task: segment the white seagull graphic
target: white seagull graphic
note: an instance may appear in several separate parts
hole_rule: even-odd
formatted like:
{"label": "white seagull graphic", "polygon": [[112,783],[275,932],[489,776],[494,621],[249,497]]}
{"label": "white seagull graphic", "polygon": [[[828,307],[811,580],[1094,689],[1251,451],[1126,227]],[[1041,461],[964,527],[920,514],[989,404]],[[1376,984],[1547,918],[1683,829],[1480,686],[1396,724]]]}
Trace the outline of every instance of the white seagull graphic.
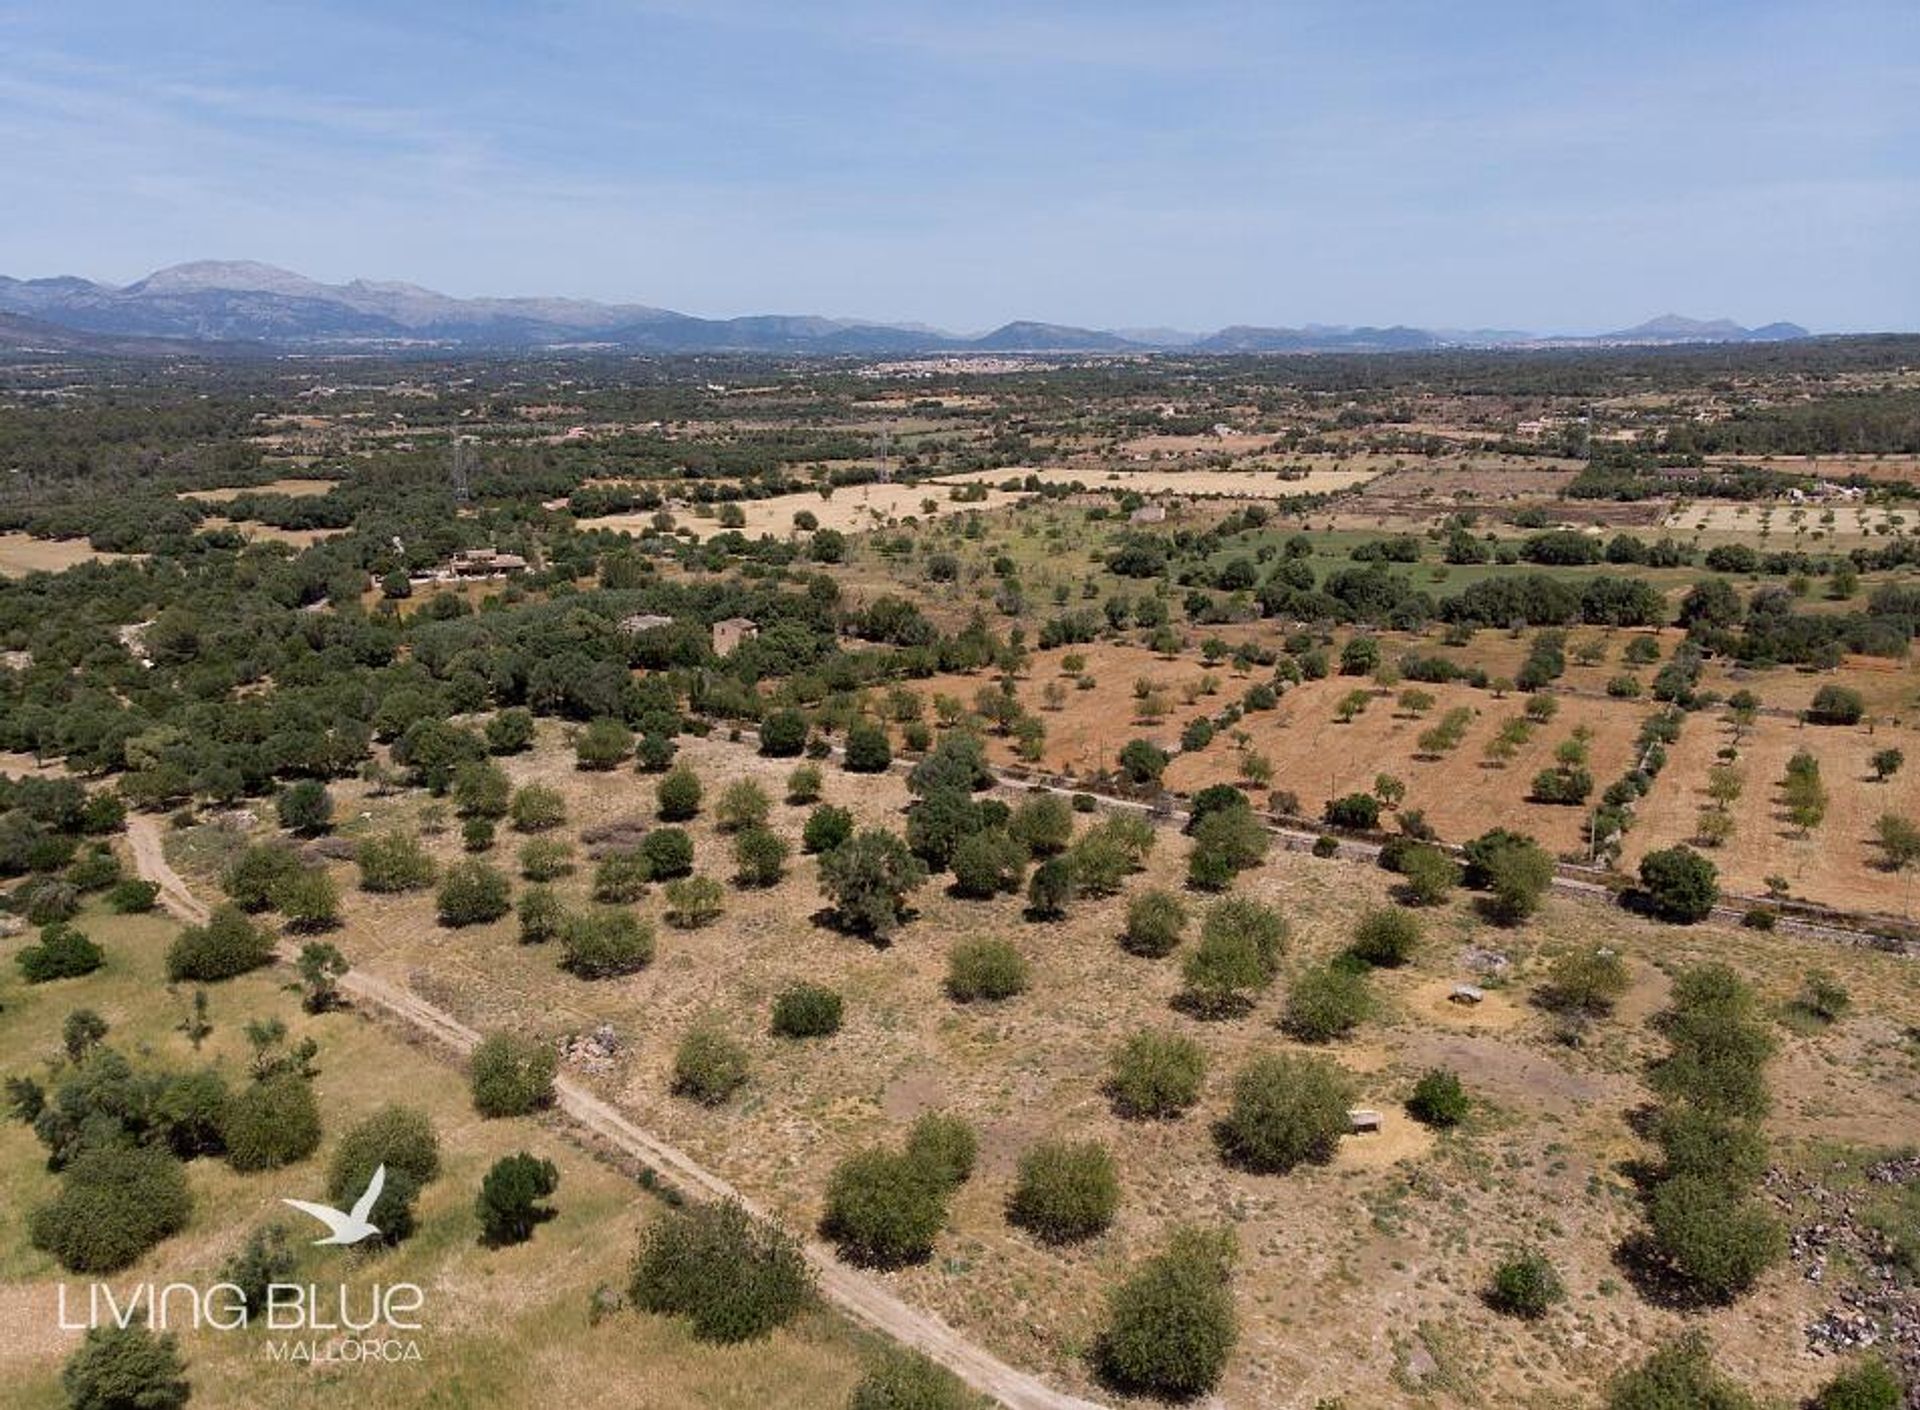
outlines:
{"label": "white seagull graphic", "polygon": [[384,1163],[376,1169],[365,1191],[349,1212],[344,1213],[334,1208],[316,1203],[283,1197],[283,1202],[321,1221],[331,1230],[330,1236],[313,1241],[317,1245],[351,1245],[381,1232],[368,1218],[383,1189],[385,1178]]}

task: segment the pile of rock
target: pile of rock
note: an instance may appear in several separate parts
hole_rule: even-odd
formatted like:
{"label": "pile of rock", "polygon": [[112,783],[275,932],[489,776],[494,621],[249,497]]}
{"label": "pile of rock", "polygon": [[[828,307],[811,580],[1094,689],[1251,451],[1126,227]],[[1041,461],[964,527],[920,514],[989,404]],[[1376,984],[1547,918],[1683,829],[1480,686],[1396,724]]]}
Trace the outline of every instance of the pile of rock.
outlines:
{"label": "pile of rock", "polygon": [[621,1045],[613,1027],[603,1023],[590,1033],[569,1035],[561,1041],[560,1048],[563,1064],[594,1074],[607,1074],[613,1072],[621,1050]]}

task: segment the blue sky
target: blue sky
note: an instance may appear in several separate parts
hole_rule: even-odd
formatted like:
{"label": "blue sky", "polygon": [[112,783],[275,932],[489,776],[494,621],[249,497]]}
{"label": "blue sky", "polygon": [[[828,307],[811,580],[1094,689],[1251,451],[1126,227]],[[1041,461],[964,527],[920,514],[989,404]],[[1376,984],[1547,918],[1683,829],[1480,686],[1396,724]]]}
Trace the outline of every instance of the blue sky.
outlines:
{"label": "blue sky", "polygon": [[399,278],[460,294],[550,293],[647,303],[698,313],[816,312],[982,329],[1014,316],[1108,326],[1338,322],[1597,330],[1669,310],[1754,323],[1787,317],[1821,330],[1920,327],[1920,5],[1913,0],[1617,0],[1067,3],[691,0],[428,4],[0,3],[0,274],[75,273],[119,283],[188,258],[258,258],[325,279]]}

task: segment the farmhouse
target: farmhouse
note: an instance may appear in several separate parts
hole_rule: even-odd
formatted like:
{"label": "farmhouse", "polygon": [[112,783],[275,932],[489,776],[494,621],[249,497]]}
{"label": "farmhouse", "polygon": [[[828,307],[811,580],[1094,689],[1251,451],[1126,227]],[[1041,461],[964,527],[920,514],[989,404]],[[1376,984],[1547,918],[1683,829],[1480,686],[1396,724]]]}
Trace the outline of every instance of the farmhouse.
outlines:
{"label": "farmhouse", "polygon": [[447,570],[450,575],[458,577],[482,577],[511,575],[526,571],[529,565],[526,558],[517,554],[505,553],[489,548],[477,548],[458,551],[450,561]]}
{"label": "farmhouse", "polygon": [[757,623],[750,619],[736,617],[715,622],[712,627],[712,648],[717,656],[728,656],[741,644],[757,637],[759,630]]}

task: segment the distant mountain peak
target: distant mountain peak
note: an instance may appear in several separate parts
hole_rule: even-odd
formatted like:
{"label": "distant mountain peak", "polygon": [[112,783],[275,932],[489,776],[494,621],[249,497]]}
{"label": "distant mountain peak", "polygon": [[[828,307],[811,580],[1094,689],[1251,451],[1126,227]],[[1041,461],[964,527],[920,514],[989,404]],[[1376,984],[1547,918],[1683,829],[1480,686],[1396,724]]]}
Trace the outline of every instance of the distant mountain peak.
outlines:
{"label": "distant mountain peak", "polygon": [[1597,342],[1728,342],[1777,341],[1810,337],[1808,330],[1793,323],[1775,322],[1756,329],[1749,329],[1729,319],[1701,320],[1667,312],[1629,329],[1598,335]]}

